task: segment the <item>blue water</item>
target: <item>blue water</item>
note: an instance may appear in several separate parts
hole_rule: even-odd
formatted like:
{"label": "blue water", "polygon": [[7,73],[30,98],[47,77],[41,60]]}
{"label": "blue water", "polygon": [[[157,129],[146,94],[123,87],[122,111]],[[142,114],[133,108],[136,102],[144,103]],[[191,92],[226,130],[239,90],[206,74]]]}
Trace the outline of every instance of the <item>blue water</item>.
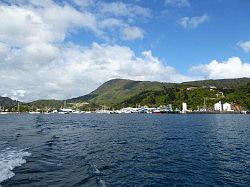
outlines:
{"label": "blue water", "polygon": [[15,187],[52,186],[56,187],[65,186],[193,186],[250,186],[250,115],[164,115],[142,114],[115,115],[97,114],[63,115],[45,115],[41,114],[35,115],[22,114],[20,115],[0,115],[0,186],[5,187]]}

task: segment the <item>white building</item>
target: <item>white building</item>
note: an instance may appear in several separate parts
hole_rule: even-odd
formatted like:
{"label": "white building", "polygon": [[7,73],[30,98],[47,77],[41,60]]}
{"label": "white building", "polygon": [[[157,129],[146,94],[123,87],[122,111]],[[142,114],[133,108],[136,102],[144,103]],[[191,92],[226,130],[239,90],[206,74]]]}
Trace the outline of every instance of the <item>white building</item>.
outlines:
{"label": "white building", "polygon": [[231,104],[227,103],[222,104],[220,100],[218,103],[214,104],[214,110],[217,111],[233,111],[231,108]]}
{"label": "white building", "polygon": [[226,111],[232,111],[231,106],[229,103],[224,103],[223,106],[223,110]]}
{"label": "white building", "polygon": [[223,109],[223,107],[221,101],[219,101],[219,102],[214,104],[214,110],[217,111],[222,111]]}
{"label": "white building", "polygon": [[187,103],[184,103],[183,101],[182,106],[182,112],[185,113],[188,111],[187,108]]}

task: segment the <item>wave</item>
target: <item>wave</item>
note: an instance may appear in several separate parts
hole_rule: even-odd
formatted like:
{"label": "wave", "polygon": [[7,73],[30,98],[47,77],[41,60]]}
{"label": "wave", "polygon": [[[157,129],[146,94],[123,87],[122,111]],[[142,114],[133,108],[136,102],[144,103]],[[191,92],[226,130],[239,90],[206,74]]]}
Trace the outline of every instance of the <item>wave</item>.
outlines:
{"label": "wave", "polygon": [[26,161],[23,157],[27,157],[31,155],[32,154],[26,151],[27,149],[16,150],[12,148],[7,148],[1,151],[0,152],[0,183],[14,176],[15,175],[13,171],[14,168],[26,163]]}

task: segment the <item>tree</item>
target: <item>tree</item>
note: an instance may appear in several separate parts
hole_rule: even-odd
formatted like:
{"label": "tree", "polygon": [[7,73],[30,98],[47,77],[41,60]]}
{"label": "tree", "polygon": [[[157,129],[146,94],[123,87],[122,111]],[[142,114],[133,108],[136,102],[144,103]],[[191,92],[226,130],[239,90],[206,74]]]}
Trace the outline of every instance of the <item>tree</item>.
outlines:
{"label": "tree", "polygon": [[183,99],[186,103],[188,99],[188,95],[186,89],[184,89],[183,94]]}
{"label": "tree", "polygon": [[169,89],[168,96],[170,100],[170,101],[174,101],[176,98],[175,93],[173,89]]}

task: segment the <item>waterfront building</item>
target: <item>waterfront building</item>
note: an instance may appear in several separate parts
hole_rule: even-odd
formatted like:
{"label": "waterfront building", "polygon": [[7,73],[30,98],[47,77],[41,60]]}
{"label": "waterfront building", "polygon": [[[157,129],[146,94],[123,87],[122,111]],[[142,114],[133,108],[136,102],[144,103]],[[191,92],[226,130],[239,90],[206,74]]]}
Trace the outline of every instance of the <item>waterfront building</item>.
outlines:
{"label": "waterfront building", "polygon": [[182,113],[186,113],[188,111],[187,108],[187,103],[183,102],[182,105]]}
{"label": "waterfront building", "polygon": [[222,111],[223,109],[223,107],[221,101],[219,101],[219,102],[214,104],[214,110],[217,111]]}
{"label": "waterfront building", "polygon": [[223,111],[232,111],[231,106],[232,105],[228,103],[224,103],[223,106]]}

